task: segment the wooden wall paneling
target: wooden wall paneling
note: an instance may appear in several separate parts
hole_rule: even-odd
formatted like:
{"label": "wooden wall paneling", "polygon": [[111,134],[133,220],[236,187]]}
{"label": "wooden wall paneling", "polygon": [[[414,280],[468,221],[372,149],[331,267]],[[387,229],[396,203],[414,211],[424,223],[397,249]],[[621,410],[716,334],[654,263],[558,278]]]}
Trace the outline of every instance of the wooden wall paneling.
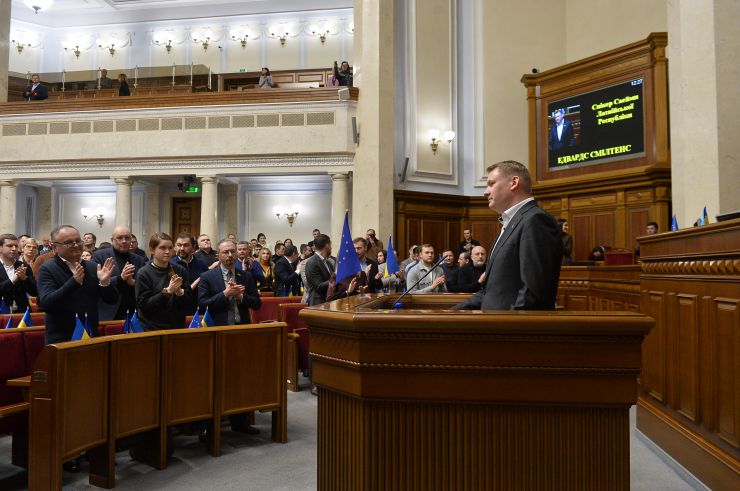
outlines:
{"label": "wooden wall paneling", "polygon": [[697,295],[678,294],[676,300],[677,306],[675,323],[677,334],[675,338],[677,355],[675,359],[676,368],[673,372],[676,376],[676,394],[675,405],[680,413],[693,422],[697,422],[698,407],[699,361],[699,303]]}
{"label": "wooden wall paneling", "polygon": [[627,219],[628,241],[626,247],[634,249],[637,248],[638,244],[636,240],[637,237],[645,235],[647,223],[651,220],[650,207],[628,207],[627,212]]}
{"label": "wooden wall paneling", "polygon": [[713,434],[716,427],[716,416],[714,408],[716,408],[714,384],[714,374],[716,366],[716,344],[714,340],[715,330],[715,324],[713,323],[715,302],[712,296],[704,295],[701,299],[701,322],[699,328],[700,362],[699,367],[700,373],[699,390],[700,420],[701,426]]}
{"label": "wooden wall paneling", "polygon": [[573,237],[573,242],[574,260],[579,261],[587,260],[590,252],[595,245],[592,230],[592,218],[590,214],[574,213],[570,224],[570,233]]}
{"label": "wooden wall paneling", "polygon": [[[463,229],[460,221],[447,221],[447,245],[444,249],[450,249],[457,255],[459,243],[462,239],[463,235],[462,233]],[[442,252],[441,248],[438,252],[438,254]]]}
{"label": "wooden wall paneling", "polygon": [[418,245],[422,243],[421,226],[421,220],[417,218],[409,218],[406,222],[406,226],[407,234],[405,238],[405,242],[406,246],[403,250],[399,250],[399,254],[404,258],[408,256],[408,249],[413,245]]}
{"label": "wooden wall paneling", "polygon": [[665,292],[655,291],[650,291],[648,295],[647,312],[643,312],[655,319],[655,325],[643,344],[645,348],[643,364],[644,369],[643,388],[648,392],[650,396],[661,402],[664,402],[665,392],[665,339],[666,335],[665,320]]}
{"label": "wooden wall paneling", "polygon": [[737,449],[740,443],[740,300],[733,299],[715,298],[716,352],[716,387],[717,435],[723,440]]}
{"label": "wooden wall paneling", "polygon": [[421,244],[428,243],[433,245],[437,253],[447,247],[446,241],[448,236],[448,231],[447,222],[443,220],[426,219],[421,222]]}
{"label": "wooden wall paneling", "polygon": [[611,246],[618,246],[616,242],[616,235],[615,231],[616,225],[616,211],[614,210],[593,213],[593,226],[594,234],[593,236],[594,246],[598,245]]}

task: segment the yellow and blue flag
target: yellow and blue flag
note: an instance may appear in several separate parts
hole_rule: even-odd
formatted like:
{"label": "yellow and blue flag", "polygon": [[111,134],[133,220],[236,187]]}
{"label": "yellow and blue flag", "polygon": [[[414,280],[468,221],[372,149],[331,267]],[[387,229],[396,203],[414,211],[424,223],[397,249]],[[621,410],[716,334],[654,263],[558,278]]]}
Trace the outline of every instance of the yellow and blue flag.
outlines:
{"label": "yellow and blue flag", "polygon": [[86,339],[90,339],[89,333],[88,333],[80,319],[76,314],[76,323],[74,331],[72,336],[71,341],[77,341]]}
{"label": "yellow and blue flag", "polygon": [[201,320],[201,326],[204,327],[212,327],[216,324],[215,323],[209,311],[208,306]]}
{"label": "yellow and blue flag", "polygon": [[706,206],[704,206],[701,221],[701,225],[707,225],[709,222],[709,220]]}
{"label": "yellow and blue flag", "polygon": [[347,277],[361,272],[362,268],[355,250],[348,222],[348,211],[345,215],[343,230],[339,250],[337,255],[336,282],[338,283]]}
{"label": "yellow and blue flag", "polygon": [[202,327],[199,312],[199,307],[198,307],[193,317],[193,318],[188,326],[188,328],[198,328]]}
{"label": "yellow and blue flag", "polygon": [[28,306],[24,314],[19,323],[18,328],[32,327],[32,320],[31,316],[30,309]]}
{"label": "yellow and blue flag", "polygon": [[386,267],[384,277],[387,277],[398,272],[400,270],[397,258],[393,247],[392,240],[392,236],[389,236],[387,251],[386,262]]}

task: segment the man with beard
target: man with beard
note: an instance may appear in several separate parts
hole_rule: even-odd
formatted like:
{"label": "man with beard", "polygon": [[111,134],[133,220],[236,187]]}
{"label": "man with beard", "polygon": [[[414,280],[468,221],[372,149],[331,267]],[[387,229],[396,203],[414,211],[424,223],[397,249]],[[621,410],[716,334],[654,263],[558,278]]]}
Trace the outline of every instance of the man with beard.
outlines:
{"label": "man with beard", "polygon": [[257,260],[252,255],[252,247],[250,242],[246,241],[241,241],[237,243],[237,254],[236,269],[250,272],[256,281],[259,283],[264,280],[264,274],[262,268],[256,266]]}
{"label": "man with beard", "polygon": [[[249,272],[236,269],[237,257],[237,244],[227,238],[218,242],[216,250],[219,266],[203,274],[198,289],[198,303],[201,309],[208,308],[216,326],[246,324],[250,322],[249,309],[259,309],[261,302],[255,280]],[[247,423],[246,413],[230,415],[231,429],[239,433],[256,434],[260,432]]]}
{"label": "man with beard", "polygon": [[194,252],[196,240],[193,235],[187,232],[181,232],[177,237],[175,244],[175,255],[170,262],[183,267],[187,276],[184,280],[183,284],[189,286],[193,291],[197,291],[200,275],[208,270],[208,266],[199,258],[194,256]]}
{"label": "man with beard", "polygon": [[135,288],[135,276],[137,271],[147,263],[146,259],[130,251],[130,244],[133,236],[127,226],[116,226],[113,230],[111,237],[112,248],[100,249],[95,252],[92,259],[95,263],[102,265],[111,257],[114,261],[114,265],[110,280],[112,286],[117,290],[119,295],[117,303],[113,305],[102,301],[98,301],[98,318],[103,321],[125,319],[127,314],[132,314],[136,307]]}
{"label": "man with beard", "polygon": [[472,250],[470,263],[460,268],[459,275],[459,292],[472,293],[479,291],[485,278],[486,262],[486,251],[484,247],[480,246],[475,246]]}

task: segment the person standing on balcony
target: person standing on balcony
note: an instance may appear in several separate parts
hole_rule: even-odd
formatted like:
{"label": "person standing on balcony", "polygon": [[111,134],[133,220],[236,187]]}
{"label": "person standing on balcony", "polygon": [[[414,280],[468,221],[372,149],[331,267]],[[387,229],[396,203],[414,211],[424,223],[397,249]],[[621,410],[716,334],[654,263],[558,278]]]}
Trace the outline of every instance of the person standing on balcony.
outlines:
{"label": "person standing on balcony", "polygon": [[44,100],[48,98],[48,88],[40,83],[40,78],[38,74],[33,74],[31,78],[31,83],[27,87],[23,93],[23,98],[28,101],[37,100]]}

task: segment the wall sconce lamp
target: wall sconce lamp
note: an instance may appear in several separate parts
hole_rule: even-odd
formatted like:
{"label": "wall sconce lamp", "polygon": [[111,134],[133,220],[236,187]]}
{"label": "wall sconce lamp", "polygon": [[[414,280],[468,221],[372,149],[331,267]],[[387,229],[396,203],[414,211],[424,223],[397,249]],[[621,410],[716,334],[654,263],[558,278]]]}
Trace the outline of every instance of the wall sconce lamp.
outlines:
{"label": "wall sconce lamp", "polygon": [[165,47],[168,54],[171,52],[172,48],[172,42],[171,40],[167,40],[166,44],[163,40],[155,40],[155,44],[159,46],[163,46]]}
{"label": "wall sconce lamp", "polygon": [[293,224],[300,211],[300,206],[294,206],[287,210],[281,208],[277,206],[273,207],[273,212],[279,220],[282,217],[286,218],[291,228]]}
{"label": "wall sconce lamp", "polygon": [[318,36],[320,40],[321,43],[324,44],[328,35],[330,34],[330,30],[325,28],[321,29],[315,25],[311,25],[310,28],[311,34],[314,36]]}
{"label": "wall sconce lamp", "polygon": [[234,41],[239,41],[243,49],[244,48],[245,48],[247,44],[248,34],[244,34],[240,36],[234,35],[231,36]]}
{"label": "wall sconce lamp", "polygon": [[115,55],[115,44],[111,43],[110,46],[105,46],[101,43],[102,44],[98,44],[99,48],[106,48],[112,57]]}
{"label": "wall sconce lamp", "polygon": [[33,46],[29,43],[24,43],[18,42],[14,40],[11,40],[11,43],[15,44],[18,53],[21,54],[23,50],[25,47],[29,47]]}
{"label": "wall sconce lamp", "polygon": [[206,34],[195,34],[195,32],[192,36],[193,42],[201,44],[205,52],[207,50],[209,46],[210,36]]}
{"label": "wall sconce lamp", "polygon": [[[74,50],[71,52],[77,57],[75,58],[79,59],[81,52],[78,45],[76,45]],[[70,48],[64,47],[65,51],[67,51],[72,48]]]}
{"label": "wall sconce lamp", "polygon": [[271,37],[279,39],[280,41],[281,46],[284,46],[289,35],[289,32],[285,32],[283,35],[279,35],[274,33],[271,33]]}
{"label": "wall sconce lamp", "polygon": [[80,211],[84,220],[88,221],[95,218],[101,229],[104,222],[104,211],[100,208],[95,209],[97,210],[92,210],[88,208],[81,208]]}
{"label": "wall sconce lamp", "polygon": [[[440,133],[438,129],[431,129],[428,131],[428,135],[431,140],[431,147],[434,155],[436,155],[439,143],[440,143]],[[444,133],[444,139],[449,145],[456,135],[454,131],[449,130]]]}

